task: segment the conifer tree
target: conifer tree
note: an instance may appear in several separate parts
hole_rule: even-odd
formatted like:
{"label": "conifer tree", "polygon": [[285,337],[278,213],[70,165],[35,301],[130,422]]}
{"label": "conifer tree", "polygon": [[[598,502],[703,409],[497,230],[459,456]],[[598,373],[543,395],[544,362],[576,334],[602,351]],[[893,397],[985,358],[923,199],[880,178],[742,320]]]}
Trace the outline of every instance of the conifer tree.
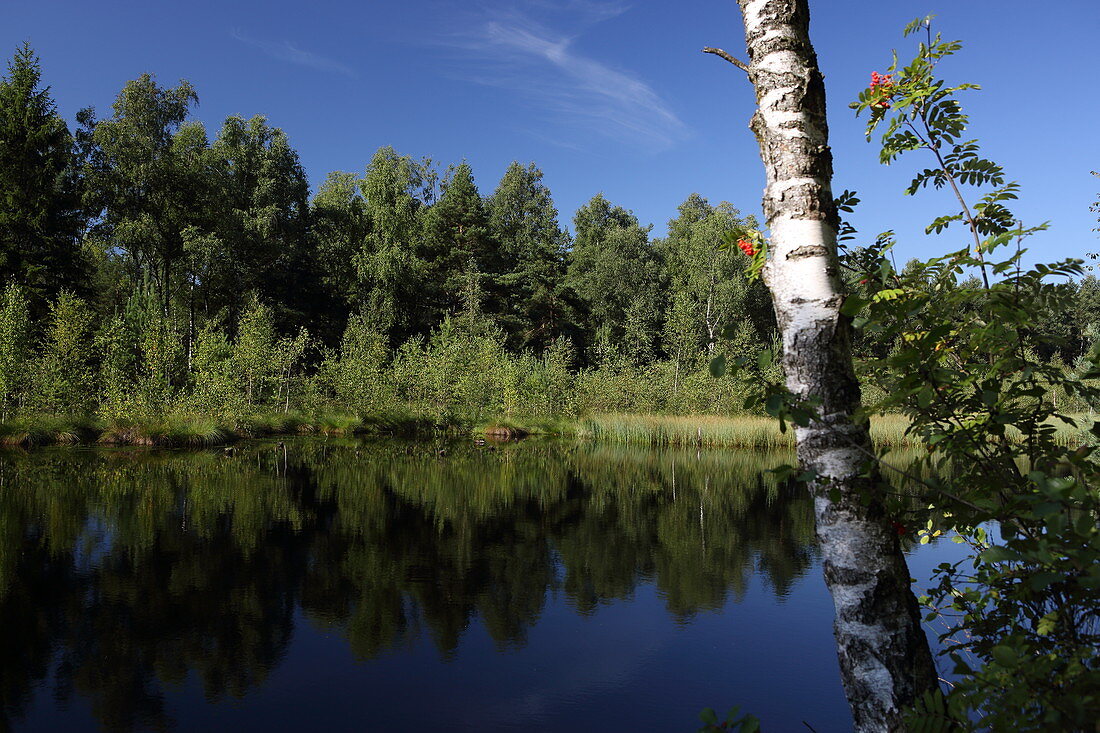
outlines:
{"label": "conifer tree", "polygon": [[35,310],[42,311],[46,302],[64,288],[82,292],[87,286],[87,264],[80,248],[80,239],[84,224],[73,139],[66,124],[58,114],[48,88],[41,87],[41,69],[39,59],[25,42],[9,63],[7,76],[0,79],[0,283],[13,278],[22,285]]}
{"label": "conifer tree", "polygon": [[432,311],[429,325],[434,325],[446,313],[456,314],[463,306],[463,291],[467,283],[467,272],[472,267],[484,277],[490,297],[483,304],[489,312],[499,311],[504,296],[497,281],[503,262],[495,242],[489,237],[488,220],[483,201],[476,187],[470,166],[464,162],[450,171],[442,186],[442,195],[426,212],[424,218],[425,257],[427,266],[425,280],[432,293]]}
{"label": "conifer tree", "polygon": [[658,283],[660,269],[657,256],[649,241],[649,227],[642,227],[632,213],[611,203],[600,193],[577,211],[574,220],[575,239],[570,255],[566,282],[584,306],[584,325],[587,343],[603,353],[629,354],[636,361],[642,361],[651,351],[659,327],[660,313]]}
{"label": "conifer tree", "polygon": [[490,234],[499,245],[503,262],[503,273],[498,282],[507,295],[507,301],[501,305],[499,319],[513,346],[531,346],[541,351],[562,334],[575,335],[571,325],[575,302],[563,286],[565,254],[569,236],[561,229],[549,189],[542,181],[543,173],[533,163],[525,167],[514,162],[509,166],[495,191],[487,202]]}

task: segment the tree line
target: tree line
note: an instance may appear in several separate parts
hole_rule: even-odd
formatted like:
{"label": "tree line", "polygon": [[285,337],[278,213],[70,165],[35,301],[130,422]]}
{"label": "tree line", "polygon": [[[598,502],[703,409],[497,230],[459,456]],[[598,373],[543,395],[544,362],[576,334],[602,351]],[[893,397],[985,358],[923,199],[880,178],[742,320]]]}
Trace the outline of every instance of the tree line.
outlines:
{"label": "tree line", "polygon": [[7,287],[1,337],[13,345],[0,368],[4,404],[52,409],[132,395],[135,387],[155,382],[161,397],[199,388],[217,354],[269,340],[269,352],[236,359],[245,400],[288,398],[287,387],[265,391],[241,358],[269,367],[289,361],[311,375],[324,365],[346,363],[349,350],[376,348],[380,365],[391,365],[396,355],[441,341],[461,322],[464,336],[491,340],[501,362],[565,354],[570,371],[607,366],[638,368],[671,361],[677,386],[704,362],[723,323],[737,317],[744,345],[770,343],[772,320],[764,289],[746,279],[736,255],[717,247],[724,233],[756,224],[728,203],[714,205],[695,193],[682,204],[666,238],[656,239],[633,213],[597,194],[575,213],[572,235],[563,227],[542,173],[534,164],[512,163],[490,195],[481,194],[468,162],[445,168],[381,147],[360,174],[333,171],[312,196],[304,170],[286,135],[262,117],[228,117],[212,140],[202,124],[189,118],[198,96],[189,82],[166,88],[147,74],[125,84],[106,118],[82,109],[72,131],[57,112],[33,50],[25,44],[14,56],[0,85],[0,187],[6,205],[0,217],[0,279]]}
{"label": "tree line", "polygon": [[[132,415],[166,410],[313,409],[325,405],[362,410],[398,405],[438,412],[574,414],[585,410],[730,413],[741,410],[744,396],[729,379],[717,390],[705,367],[717,350],[748,357],[774,345],[775,319],[765,286],[746,277],[744,255],[721,243],[760,225],[726,201],[715,205],[694,192],[680,205],[665,237],[654,237],[632,212],[597,194],[577,211],[567,232],[539,167],[512,162],[490,194],[481,194],[469,163],[441,167],[382,146],[361,173],[332,172],[313,195],[298,156],[284,132],[261,117],[228,117],[213,137],[191,115],[199,97],[190,83],[164,87],[147,73],[125,84],[106,117],[81,109],[73,129],[59,115],[33,49],[25,44],[14,55],[0,84],[0,324],[0,411]],[[1095,338],[1100,320],[1100,286],[1091,277],[1065,287],[1079,289],[1080,308],[1036,320],[1040,327],[1057,330],[1065,346],[1045,356],[1073,365]],[[865,335],[858,347],[872,357],[892,348]]]}

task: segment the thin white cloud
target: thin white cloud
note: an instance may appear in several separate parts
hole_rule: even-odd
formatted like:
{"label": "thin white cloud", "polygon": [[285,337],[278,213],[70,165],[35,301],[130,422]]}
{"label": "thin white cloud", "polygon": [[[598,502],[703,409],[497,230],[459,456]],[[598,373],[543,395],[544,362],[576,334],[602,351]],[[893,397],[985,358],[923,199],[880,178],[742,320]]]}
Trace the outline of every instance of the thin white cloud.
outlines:
{"label": "thin white cloud", "polygon": [[350,67],[336,60],[322,56],[300,49],[292,43],[288,41],[279,42],[262,40],[250,37],[238,30],[234,30],[231,34],[234,39],[260,50],[269,56],[276,59],[297,65],[322,71],[356,77],[356,72]]}
{"label": "thin white cloud", "polygon": [[[687,128],[654,89],[629,71],[615,68],[579,51],[575,46],[575,38],[553,30],[533,20],[530,13],[496,10],[490,19],[482,17],[468,34],[450,37],[449,44],[464,51],[466,58],[455,73],[466,81],[511,89],[558,127],[573,126],[586,133],[595,131],[608,137],[653,149],[665,149],[687,136]],[[527,10],[552,9],[559,16],[566,15],[574,25],[590,26],[618,15],[627,9],[622,5],[579,0],[552,2],[548,0],[527,0]]]}

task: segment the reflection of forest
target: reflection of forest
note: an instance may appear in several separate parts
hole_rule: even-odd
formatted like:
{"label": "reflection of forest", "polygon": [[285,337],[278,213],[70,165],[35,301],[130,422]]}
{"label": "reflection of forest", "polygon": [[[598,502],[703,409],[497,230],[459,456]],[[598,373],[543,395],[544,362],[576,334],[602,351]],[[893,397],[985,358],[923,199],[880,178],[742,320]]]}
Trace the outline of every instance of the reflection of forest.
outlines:
{"label": "reflection of forest", "polygon": [[170,727],[162,690],[196,672],[209,699],[243,695],[263,683],[288,646],[296,606],[316,624],[341,630],[355,654],[366,659],[427,629],[443,655],[453,654],[463,632],[476,616],[500,646],[523,644],[526,630],[537,621],[549,589],[560,589],[580,614],[631,594],[639,582],[654,581],[677,620],[721,606],[757,573],[781,596],[813,561],[811,506],[797,489],[777,486],[765,472],[770,460],[753,454],[656,451],[534,443],[483,450],[452,445],[444,458],[428,445],[331,443],[305,440],[284,447],[272,443],[248,445],[231,453],[163,454],[61,450],[0,457],[0,726],[24,713],[35,685],[53,675],[56,695],[86,697],[104,728]]}

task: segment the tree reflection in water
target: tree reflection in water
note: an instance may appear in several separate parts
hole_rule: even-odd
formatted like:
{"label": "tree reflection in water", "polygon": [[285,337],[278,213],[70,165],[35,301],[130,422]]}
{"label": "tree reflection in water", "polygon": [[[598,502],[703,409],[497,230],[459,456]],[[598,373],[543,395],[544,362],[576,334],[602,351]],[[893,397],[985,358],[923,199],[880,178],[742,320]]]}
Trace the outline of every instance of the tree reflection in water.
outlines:
{"label": "tree reflection in water", "polygon": [[61,449],[0,456],[0,700],[4,724],[12,725],[24,715],[39,684],[48,680],[61,704],[75,695],[87,700],[102,728],[172,727],[165,693],[195,674],[210,701],[241,697],[263,685],[289,647],[298,610],[313,624],[341,633],[357,658],[368,659],[428,634],[444,659],[455,654],[462,635],[476,618],[501,649],[523,645],[552,592],[561,592],[580,615],[631,596],[641,583],[654,583],[672,616],[680,623],[739,598],[752,576],[760,576],[779,597],[815,562],[811,506],[798,488],[777,485],[765,471],[786,458],[746,453],[639,450],[532,441],[490,449],[454,445],[443,458],[426,444],[336,442],[304,439],[283,444],[255,443],[224,451],[182,453]]}

